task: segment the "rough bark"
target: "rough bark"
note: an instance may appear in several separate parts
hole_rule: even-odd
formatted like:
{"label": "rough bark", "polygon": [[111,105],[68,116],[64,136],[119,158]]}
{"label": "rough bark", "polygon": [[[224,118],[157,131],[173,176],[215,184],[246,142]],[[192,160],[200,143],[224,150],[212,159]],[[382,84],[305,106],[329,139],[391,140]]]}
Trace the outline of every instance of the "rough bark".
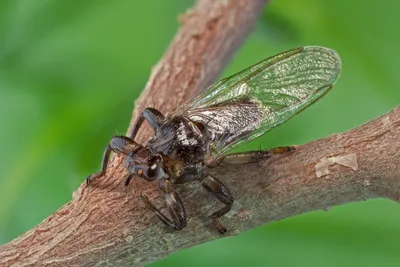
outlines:
{"label": "rough bark", "polygon": [[[180,248],[169,243],[169,237],[172,233],[158,223],[137,197],[142,192],[146,192],[149,196],[158,197],[155,184],[134,181],[127,189],[121,183],[124,177],[123,158],[113,157],[107,177],[94,186],[87,188],[84,184],[72,195],[72,200],[37,226],[9,243],[0,247],[0,266],[140,266],[163,257]],[[223,1],[199,0],[195,7],[180,17],[181,26],[165,55],[153,69],[145,89],[136,105],[131,124],[142,110],[147,106],[156,106],[163,112],[167,112],[206,87],[215,80],[224,65],[249,32],[266,0],[229,0]],[[139,133],[138,140],[144,140],[151,134],[147,129]],[[158,237],[150,232],[159,231]],[[219,236],[210,231],[214,239]],[[185,246],[191,246],[185,240]],[[188,223],[194,225],[194,220]]]}

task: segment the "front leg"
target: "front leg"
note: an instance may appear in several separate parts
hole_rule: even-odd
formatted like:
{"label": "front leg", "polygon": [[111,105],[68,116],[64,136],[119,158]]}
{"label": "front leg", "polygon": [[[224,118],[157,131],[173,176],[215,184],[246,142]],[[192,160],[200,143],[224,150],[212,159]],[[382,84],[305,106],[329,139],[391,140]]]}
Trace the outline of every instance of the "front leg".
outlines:
{"label": "front leg", "polygon": [[140,115],[131,129],[128,133],[128,137],[134,140],[139,129],[145,120],[148,122],[154,131],[158,128],[159,128],[161,124],[164,120],[165,118],[163,114],[159,111],[157,109],[151,108],[146,108]]}
{"label": "front leg", "polygon": [[112,151],[119,153],[122,153],[126,155],[131,152],[135,152],[139,148],[143,147],[135,143],[134,139],[140,127],[145,119],[149,122],[150,126],[155,130],[159,127],[164,119],[164,117],[162,113],[156,109],[152,108],[146,108],[141,114],[130,131],[129,130],[128,136],[117,136],[113,137],[110,143],[106,148],[103,154],[102,160],[101,171],[91,175],[87,177],[86,181],[87,185],[96,179],[100,177],[105,175],[107,169],[108,163],[109,158]]}
{"label": "front leg", "polygon": [[100,172],[90,175],[86,178],[86,184],[88,185],[94,180],[95,180],[100,177],[105,175],[107,168],[109,158],[112,150],[110,145],[108,144],[106,147],[104,152],[103,153],[102,159],[101,168]]}
{"label": "front leg", "polygon": [[160,189],[164,192],[164,200],[171,218],[165,215],[153,204],[149,200],[145,194],[140,195],[142,200],[143,200],[147,207],[151,209],[160,220],[166,225],[176,230],[182,230],[186,225],[186,215],[184,207],[180,197],[176,192],[172,190],[169,180],[163,179],[159,185]]}
{"label": "front leg", "polygon": [[107,146],[103,154],[102,160],[101,171],[91,175],[86,178],[86,182],[88,186],[93,180],[105,175],[107,169],[108,163],[109,158],[112,151],[116,152],[117,153],[121,153],[126,155],[130,153],[134,152],[142,148],[142,146],[138,144],[131,139],[125,136],[114,136],[110,142]]}

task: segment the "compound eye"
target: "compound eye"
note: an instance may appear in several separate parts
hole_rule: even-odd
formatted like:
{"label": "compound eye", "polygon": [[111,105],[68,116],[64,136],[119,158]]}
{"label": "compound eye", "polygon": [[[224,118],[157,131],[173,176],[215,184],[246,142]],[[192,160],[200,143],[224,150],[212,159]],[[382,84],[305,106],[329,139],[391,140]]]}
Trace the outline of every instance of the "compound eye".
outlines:
{"label": "compound eye", "polygon": [[159,163],[160,163],[164,160],[163,159],[161,155],[156,155],[155,157],[154,155],[154,160]]}
{"label": "compound eye", "polygon": [[159,171],[159,164],[156,162],[151,162],[153,163],[149,163],[149,166],[148,164],[146,175],[148,179],[152,180],[156,179]]}

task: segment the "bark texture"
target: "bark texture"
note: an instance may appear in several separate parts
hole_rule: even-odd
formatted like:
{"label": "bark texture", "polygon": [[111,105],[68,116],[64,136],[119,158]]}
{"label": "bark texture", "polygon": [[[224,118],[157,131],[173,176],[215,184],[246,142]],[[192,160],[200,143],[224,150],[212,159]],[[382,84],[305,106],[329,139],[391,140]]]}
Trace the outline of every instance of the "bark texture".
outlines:
{"label": "bark texture", "polygon": [[[164,257],[175,251],[221,237],[213,227],[209,215],[222,205],[212,197],[197,183],[183,185],[177,188],[184,201],[188,217],[188,226],[181,231],[169,230],[147,209],[139,197],[144,192],[152,201],[161,204],[162,200],[156,184],[134,179],[128,187],[124,186],[125,171],[122,157],[115,156],[111,162],[106,179],[101,179],[89,188],[84,183],[74,192],[72,200],[37,226],[9,243],[0,247],[0,266],[141,266]],[[236,234],[259,225],[309,211],[327,208],[349,202],[381,197],[398,201],[400,197],[400,107],[391,112],[352,130],[300,146],[293,152],[275,156],[261,162],[241,165],[221,166],[212,170],[213,174],[229,186],[235,198],[233,209],[221,220],[229,228],[226,236]],[[228,59],[248,33],[265,1],[261,0],[229,0],[223,1],[199,0],[196,6],[180,17],[182,25],[166,54],[154,68],[141,98],[137,101],[132,122],[146,106],[156,104],[162,112],[166,112],[193,96],[212,82]],[[145,140],[151,133],[147,130],[141,132],[139,140]]]}
{"label": "bark texture", "polygon": [[[140,192],[146,192],[149,196],[157,197],[158,193],[154,184],[135,181],[126,189],[121,182],[126,174],[123,167],[123,159],[114,156],[107,174],[107,179],[103,179],[89,189],[83,184],[73,193],[72,200],[37,226],[9,243],[0,247],[0,266],[140,266],[163,257],[180,248],[173,246],[163,234],[173,234],[159,224],[138,198]],[[194,8],[179,17],[181,26],[165,55],[153,69],[146,87],[136,105],[131,124],[146,106],[155,106],[165,113],[195,95],[215,80],[224,65],[244,39],[254,24],[266,0],[227,0],[223,1],[199,0]],[[145,141],[151,133],[146,129],[140,132],[137,140]],[[160,232],[158,237],[150,232]],[[186,246],[192,245],[185,241]],[[156,226],[152,231],[151,225]],[[213,233],[214,238],[219,236]]]}

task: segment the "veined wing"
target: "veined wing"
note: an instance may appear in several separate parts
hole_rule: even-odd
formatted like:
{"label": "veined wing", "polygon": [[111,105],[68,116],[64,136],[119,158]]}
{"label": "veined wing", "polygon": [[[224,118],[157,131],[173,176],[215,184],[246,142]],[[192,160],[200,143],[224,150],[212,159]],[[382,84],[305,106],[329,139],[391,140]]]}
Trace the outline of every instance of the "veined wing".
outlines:
{"label": "veined wing", "polygon": [[309,46],[287,51],[264,60],[230,77],[224,79],[211,86],[204,92],[195,98],[179,107],[170,116],[184,116],[193,121],[204,125],[210,133],[210,146],[209,157],[219,157],[243,141],[251,140],[261,135],[287,120],[317,100],[332,88],[340,73],[341,63],[339,55],[333,50],[322,47]]}

